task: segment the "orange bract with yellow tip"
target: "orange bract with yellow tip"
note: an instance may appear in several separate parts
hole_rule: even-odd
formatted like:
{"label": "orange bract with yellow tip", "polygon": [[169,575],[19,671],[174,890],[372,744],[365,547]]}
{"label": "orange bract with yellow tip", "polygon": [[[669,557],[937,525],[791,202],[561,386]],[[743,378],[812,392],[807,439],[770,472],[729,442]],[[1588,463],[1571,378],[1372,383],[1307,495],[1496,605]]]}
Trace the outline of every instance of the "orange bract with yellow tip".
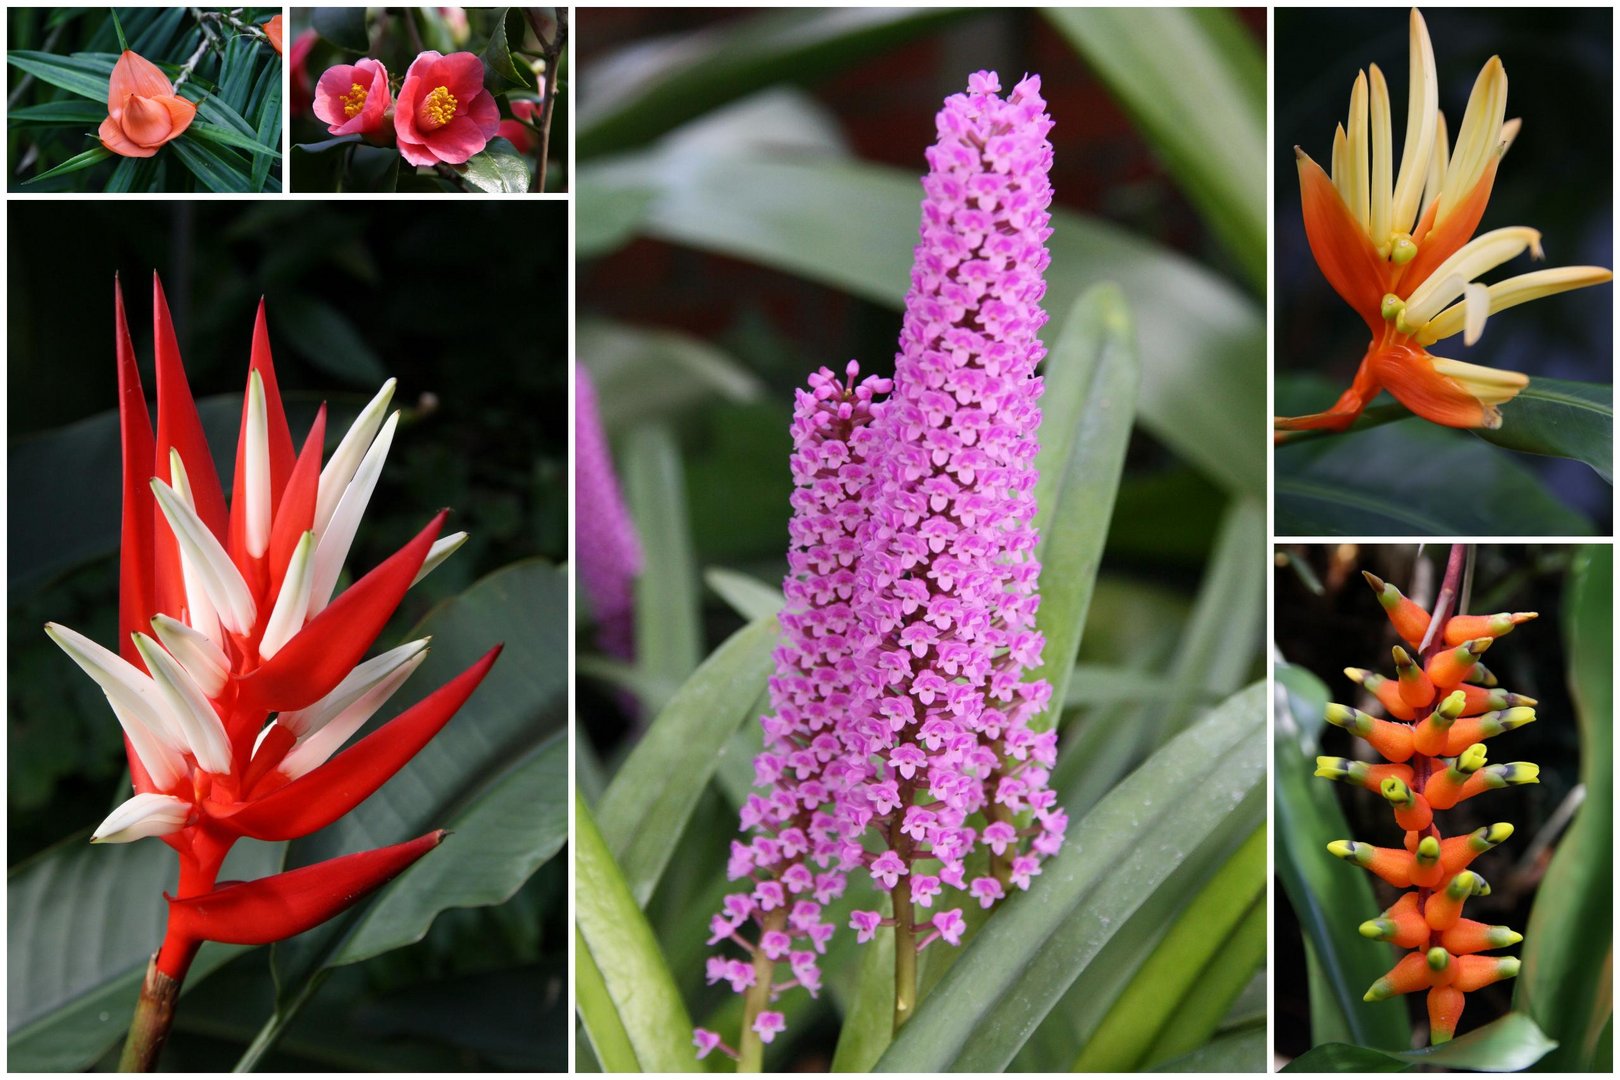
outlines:
{"label": "orange bract with yellow tip", "polygon": [[173,84],[154,63],[127,49],[116,62],[110,77],[108,95],[109,117],[101,123],[98,133],[103,146],[114,153],[129,157],[143,158],[153,156],[162,145],[180,136],[193,121],[197,109],[193,103],[175,94]]}
{"label": "orange bract with yellow tip", "polygon": [[1462,332],[1466,346],[1475,344],[1490,314],[1529,300],[1610,280],[1613,273],[1602,267],[1570,267],[1521,275],[1487,287],[1476,279],[1526,251],[1540,258],[1539,235],[1532,230],[1500,230],[1475,238],[1492,190],[1499,163],[1520,125],[1505,118],[1507,77],[1500,59],[1492,57],[1476,80],[1454,149],[1448,149],[1446,123],[1437,106],[1437,82],[1432,48],[1423,18],[1415,9],[1410,14],[1411,102],[1399,174],[1395,175],[1389,97],[1382,73],[1373,65],[1356,79],[1347,123],[1336,130],[1329,173],[1296,146],[1304,224],[1311,253],[1331,286],[1362,318],[1372,336],[1351,387],[1325,412],[1274,420],[1279,439],[1292,430],[1346,430],[1383,389],[1414,413],[1444,426],[1473,429],[1501,427],[1501,407],[1527,386],[1529,377],[1432,355],[1427,346]]}

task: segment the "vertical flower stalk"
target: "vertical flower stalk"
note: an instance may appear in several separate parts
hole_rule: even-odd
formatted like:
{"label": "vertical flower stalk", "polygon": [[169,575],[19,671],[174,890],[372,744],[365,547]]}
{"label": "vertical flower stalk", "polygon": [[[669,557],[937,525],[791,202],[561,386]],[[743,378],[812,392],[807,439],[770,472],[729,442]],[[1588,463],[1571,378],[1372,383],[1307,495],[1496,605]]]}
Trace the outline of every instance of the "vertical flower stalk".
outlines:
{"label": "vertical flower stalk", "polygon": [[869,662],[862,666],[873,697],[872,708],[845,727],[845,742],[857,769],[846,801],[872,825],[877,849],[865,857],[871,880],[890,894],[896,946],[896,1028],[915,1011],[916,954],[937,939],[956,945],[965,927],[960,904],[994,905],[1010,887],[1027,888],[1043,857],[1061,848],[1066,819],[1047,783],[1056,752],[1055,732],[1035,733],[1028,724],[1050,701],[1049,683],[1022,681],[1025,670],[1040,666],[1043,638],[1034,625],[1038,606],[1034,486],[1039,412],[1043,274],[1048,264],[1050,129],[1038,77],[1026,77],[1003,100],[995,73],[979,72],[939,112],[903,325],[892,398],[875,427],[878,470],[865,529],[857,595]]}
{"label": "vertical flower stalk", "polygon": [[576,561],[580,581],[597,625],[598,643],[605,653],[627,660],[634,656],[634,585],[643,565],[639,540],[624,501],[600,415],[594,383],[585,367],[575,362],[575,485]]}
{"label": "vertical flower stalk", "polygon": [[[739,1047],[733,1052],[716,1034],[699,1029],[694,1036],[700,1057],[717,1048],[739,1058],[739,1071],[759,1071],[763,1048],[785,1024],[782,1013],[767,1008],[774,996],[797,985],[815,996],[821,987],[818,959],[836,928],[822,919],[823,906],[844,894],[846,867],[859,864],[862,822],[846,817],[836,797],[848,771],[837,726],[863,709],[861,634],[855,622],[856,563],[873,469],[869,460],[873,419],[885,408],[877,399],[891,389],[890,380],[869,376],[857,383],[858,365],[851,361],[843,383],[823,367],[797,395],[794,417],[789,563],[775,673],[768,683],[772,712],[761,719],[765,745],[754,761],[757,792],[749,794],[739,816],[749,842],[733,841],[728,874],[746,887],[729,895],[711,922],[710,946],[731,942],[748,958],[712,955],[707,972],[709,984],[724,982],[746,998]],[[790,978],[777,983],[776,972],[785,963]]]}
{"label": "vertical flower stalk", "polygon": [[[842,384],[824,368],[799,395],[795,414],[790,565],[765,750],[755,761],[758,786],[741,811],[749,843],[734,841],[729,875],[750,888],[730,895],[711,925],[710,944],[733,943],[747,958],[711,956],[707,977],[746,995],[744,1028],[735,1052],[714,1031],[695,1031],[699,1057],[719,1048],[753,1071],[786,1019],[770,1002],[787,988],[819,989],[816,959],[834,930],[821,916],[852,874],[889,899],[890,911],[855,910],[849,924],[863,943],[888,928],[895,935],[895,1027],[915,1012],[917,955],[935,942],[962,943],[967,903],[990,909],[1014,887],[1027,890],[1045,858],[1061,849],[1067,819],[1049,786],[1057,736],[1029,726],[1050,700],[1050,685],[1023,677],[1041,662],[1034,528],[1040,344],[1050,205],[1050,123],[1036,78],[1026,77],[1003,99],[996,74],[981,71],[939,113],[895,377],[858,382],[853,361]],[[792,978],[773,981],[784,960]]]}
{"label": "vertical flower stalk", "polygon": [[385,418],[394,385],[391,379],[355,421],[323,468],[325,407],[297,452],[283,414],[262,303],[253,340],[231,498],[228,505],[186,379],[162,286],[153,282],[158,422],[151,423],[124,314],[122,292],[114,292],[123,474],[118,652],[54,622],[45,631],[103,691],[125,735],[134,793],[95,830],[91,842],[110,843],[157,837],[176,851],[180,865],[164,939],[148,970],[122,1063],[124,1069],[151,1069],[166,1037],[181,984],[203,940],[259,945],[301,933],[350,907],[442,842],[444,831],[248,882],[217,884],[224,858],[239,837],[285,841],[325,828],[370,796],[435,735],[474,691],[500,652],[498,646],[457,677],[351,746],[343,747],[425,660],[429,642],[419,640],[362,660],[408,589],[452,553],[466,535],[439,536],[447,513],[441,512],[404,547],[345,589],[336,587],[395,433],[399,414]]}
{"label": "vertical flower stalk", "polygon": [[1327,850],[1406,892],[1379,917],[1360,925],[1363,937],[1390,942],[1408,952],[1365,993],[1366,1002],[1426,990],[1432,1044],[1452,1039],[1468,993],[1519,973],[1519,959],[1478,955],[1518,943],[1523,937],[1511,929],[1462,918],[1465,901],[1491,892],[1486,879],[1470,867],[1476,858],[1512,836],[1513,826],[1501,821],[1462,835],[1445,836],[1437,815],[1476,795],[1511,785],[1538,783],[1539,766],[1522,761],[1487,766],[1484,740],[1535,721],[1534,699],[1498,689],[1479,659],[1497,638],[1537,616],[1532,612],[1474,616],[1456,613],[1466,547],[1454,544],[1434,616],[1371,573],[1365,575],[1407,647],[1394,646],[1395,680],[1353,667],[1345,673],[1379,700],[1390,719],[1379,719],[1343,704],[1328,704],[1325,720],[1362,738],[1388,763],[1374,764],[1328,756],[1318,757],[1316,775],[1366,788],[1388,801],[1397,826],[1406,831],[1403,848],[1383,848],[1352,840],[1334,841]]}

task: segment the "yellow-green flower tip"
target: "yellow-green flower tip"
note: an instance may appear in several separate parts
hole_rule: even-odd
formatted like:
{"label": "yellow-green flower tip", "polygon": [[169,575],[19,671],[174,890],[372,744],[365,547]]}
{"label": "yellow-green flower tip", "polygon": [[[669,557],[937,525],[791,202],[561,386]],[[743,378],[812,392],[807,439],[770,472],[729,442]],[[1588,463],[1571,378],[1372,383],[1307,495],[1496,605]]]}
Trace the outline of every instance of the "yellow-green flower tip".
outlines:
{"label": "yellow-green flower tip", "polygon": [[1380,680],[1382,679],[1370,670],[1353,667],[1346,667],[1343,672],[1350,680],[1360,685],[1366,686],[1369,679]]}
{"label": "yellow-green flower tip", "polygon": [[1336,857],[1349,861],[1360,862],[1358,845],[1352,840],[1337,840],[1327,844],[1327,851]]}
{"label": "yellow-green flower tip", "polygon": [[1414,258],[1418,252],[1418,245],[1408,235],[1402,235],[1394,238],[1389,258],[1396,266],[1404,266]]}
{"label": "yellow-green flower tip", "polygon": [[1381,303],[1381,316],[1386,321],[1393,322],[1404,311],[1405,303],[1397,295],[1390,293],[1383,297]]}
{"label": "yellow-green flower tip", "polygon": [[1326,722],[1345,729],[1355,734],[1363,734],[1371,729],[1371,718],[1358,710],[1339,703],[1329,703],[1324,710],[1324,718]]}
{"label": "yellow-green flower tip", "polygon": [[1430,969],[1434,971],[1443,971],[1449,966],[1450,956],[1446,949],[1437,946],[1429,949],[1426,955],[1426,961]]}
{"label": "yellow-green flower tip", "polygon": [[1519,943],[1523,940],[1523,936],[1506,926],[1491,926],[1487,932],[1487,938],[1493,948],[1508,947]]}
{"label": "yellow-green flower tip", "polygon": [[1484,766],[1487,758],[1487,750],[1484,743],[1474,743],[1467,748],[1457,759],[1455,767],[1458,772],[1465,774],[1471,774]]}
{"label": "yellow-green flower tip", "polygon": [[1474,833],[1472,838],[1476,843],[1477,850],[1481,850],[1501,844],[1513,835],[1514,827],[1511,823],[1499,822],[1481,828]]}
{"label": "yellow-green flower tip", "polygon": [[1392,647],[1392,655],[1394,662],[1398,668],[1405,669],[1415,667],[1414,663],[1410,655],[1401,646],[1397,645]]}
{"label": "yellow-green flower tip", "polygon": [[1396,927],[1391,920],[1383,919],[1366,920],[1357,928],[1360,935],[1371,940],[1386,940],[1394,935]]}
{"label": "yellow-green flower tip", "polygon": [[1390,776],[1384,779],[1380,785],[1380,793],[1390,803],[1403,806],[1410,805],[1414,802],[1413,794],[1406,784],[1397,777]]}
{"label": "yellow-green flower tip", "polygon": [[1482,655],[1489,649],[1492,644],[1494,639],[1490,637],[1480,637],[1471,640],[1463,646],[1472,656],[1477,657]]}
{"label": "yellow-green flower tip", "polygon": [[1498,960],[1498,972],[1501,979],[1515,978],[1520,972],[1521,964],[1519,957],[1503,957]]}
{"label": "yellow-green flower tip", "polygon": [[1463,900],[1472,895],[1478,894],[1481,887],[1485,887],[1484,879],[1474,871],[1464,870],[1454,876],[1447,887],[1447,893],[1453,900]]}
{"label": "yellow-green flower tip", "polygon": [[1454,720],[1460,717],[1466,707],[1467,698],[1465,693],[1460,690],[1455,690],[1442,701],[1438,711],[1445,715],[1450,720]]}
{"label": "yellow-green flower tip", "polygon": [[1430,1046],[1437,1046],[1450,1042],[1453,1036],[1452,1032],[1432,1027],[1431,1031]]}
{"label": "yellow-green flower tip", "polygon": [[1416,856],[1419,861],[1426,864],[1431,864],[1440,858],[1441,846],[1439,840],[1433,836],[1424,836],[1416,848]]}
{"label": "yellow-green flower tip", "polygon": [[1539,784],[1539,765],[1527,762],[1512,762],[1493,766],[1486,770],[1487,784],[1494,788],[1513,785]]}
{"label": "yellow-green flower tip", "polygon": [[1348,782],[1352,777],[1352,771],[1356,763],[1342,757],[1324,756],[1317,756],[1316,761],[1315,777]]}
{"label": "yellow-green flower tip", "polygon": [[1513,707],[1502,713],[1499,719],[1504,730],[1512,730],[1536,721],[1535,709],[1528,707]]}
{"label": "yellow-green flower tip", "polygon": [[1388,978],[1379,978],[1364,994],[1363,1001],[1369,1003],[1381,1001],[1396,996]]}

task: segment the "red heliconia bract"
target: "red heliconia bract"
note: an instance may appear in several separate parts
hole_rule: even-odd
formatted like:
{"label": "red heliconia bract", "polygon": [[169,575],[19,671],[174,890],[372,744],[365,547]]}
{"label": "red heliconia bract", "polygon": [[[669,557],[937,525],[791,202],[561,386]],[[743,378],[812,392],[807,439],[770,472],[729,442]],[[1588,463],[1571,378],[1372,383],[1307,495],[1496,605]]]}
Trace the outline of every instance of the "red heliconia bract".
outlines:
{"label": "red heliconia bract", "polygon": [[393,380],[366,406],[322,468],[326,409],[319,411],[301,453],[295,451],[273,369],[263,303],[255,326],[232,493],[228,506],[183,368],[162,286],[153,279],[157,417],[154,431],[127,326],[121,290],[115,286],[116,342],[123,477],[118,652],[54,623],[46,631],[103,689],[125,734],[134,794],[95,831],[93,842],[122,842],[156,835],[177,851],[181,867],[165,935],[147,982],[164,975],[177,990],[202,940],[262,944],[304,932],[354,904],[439,844],[444,832],[250,881],[216,886],[221,865],[236,839],[290,840],[330,825],[376,791],[436,734],[479,685],[500,652],[498,645],[467,670],[346,750],[338,751],[426,659],[426,638],[363,659],[410,586],[450,554],[466,536],[438,537],[448,512],[440,512],[398,552],[334,596],[336,585],[393,436],[398,414],[385,420]]}

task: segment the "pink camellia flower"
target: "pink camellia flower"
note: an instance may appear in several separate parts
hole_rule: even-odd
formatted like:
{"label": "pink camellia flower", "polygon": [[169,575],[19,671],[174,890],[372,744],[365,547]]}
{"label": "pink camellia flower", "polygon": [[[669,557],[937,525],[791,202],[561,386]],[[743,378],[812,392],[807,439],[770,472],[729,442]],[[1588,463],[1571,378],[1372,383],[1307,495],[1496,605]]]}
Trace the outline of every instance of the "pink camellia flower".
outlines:
{"label": "pink camellia flower", "polygon": [[382,129],[386,121],[386,113],[392,101],[387,71],[381,62],[367,58],[358,61],[353,65],[339,64],[324,72],[317,83],[313,108],[315,115],[328,125],[328,130],[334,135],[366,134]]}
{"label": "pink camellia flower", "polygon": [[318,33],[312,28],[304,31],[296,38],[288,55],[289,69],[289,103],[292,114],[300,116],[310,111],[313,105],[307,68],[308,57],[319,37]]}
{"label": "pink camellia flower", "polygon": [[542,102],[528,99],[517,99],[510,102],[511,111],[516,119],[507,119],[500,122],[497,134],[511,142],[520,154],[526,155],[532,152],[536,144],[536,136],[534,130],[522,121],[527,120],[538,124],[541,118]]}
{"label": "pink camellia flower", "polygon": [[404,80],[395,107],[394,121],[400,153],[410,164],[429,167],[438,163],[461,164],[483,149],[499,128],[499,113],[495,101],[483,85],[483,65],[476,55],[469,52],[454,53],[447,56],[431,50],[421,53],[412,64]]}

